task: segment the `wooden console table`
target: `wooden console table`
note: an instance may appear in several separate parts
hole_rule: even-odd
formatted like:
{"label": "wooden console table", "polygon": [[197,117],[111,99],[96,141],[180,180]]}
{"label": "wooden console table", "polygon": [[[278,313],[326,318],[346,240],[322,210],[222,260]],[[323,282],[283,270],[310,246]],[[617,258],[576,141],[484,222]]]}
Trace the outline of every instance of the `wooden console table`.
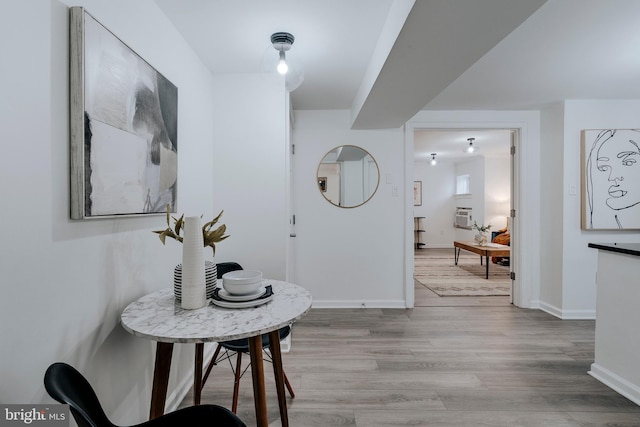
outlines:
{"label": "wooden console table", "polygon": [[461,249],[480,255],[480,261],[482,266],[482,257],[485,256],[486,271],[485,278],[488,279],[489,273],[489,257],[510,257],[510,246],[493,243],[489,243],[485,245],[479,245],[473,242],[464,242],[454,241],[454,253],[455,265],[458,265],[459,254]]}

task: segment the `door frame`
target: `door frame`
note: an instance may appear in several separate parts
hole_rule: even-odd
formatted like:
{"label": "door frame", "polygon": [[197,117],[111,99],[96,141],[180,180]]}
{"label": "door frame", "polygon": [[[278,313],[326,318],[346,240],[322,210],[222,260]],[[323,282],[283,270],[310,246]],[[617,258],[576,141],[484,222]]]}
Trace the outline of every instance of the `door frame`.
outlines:
{"label": "door frame", "polygon": [[[456,130],[473,129],[477,130],[502,129],[514,131],[515,137],[514,145],[512,189],[514,193],[511,203],[516,214],[511,223],[514,245],[512,245],[511,268],[515,273],[512,289],[512,301],[514,305],[524,308],[539,308],[540,237],[535,237],[539,232],[539,210],[529,209],[529,205],[539,206],[540,194],[534,190],[539,187],[539,167],[536,174],[535,166],[539,165],[539,152],[534,149],[540,144],[535,142],[539,132],[539,115],[535,120],[521,119],[517,121],[508,120],[485,122],[463,120],[437,121],[412,121],[405,124],[405,242],[404,248],[405,262],[405,301],[407,308],[413,308],[415,303],[414,282],[413,276],[414,268],[413,239],[413,203],[412,192],[413,174],[414,132],[421,130]],[[507,114],[519,112],[504,112]],[[535,130],[536,120],[538,125]],[[526,259],[526,263],[521,262]]]}

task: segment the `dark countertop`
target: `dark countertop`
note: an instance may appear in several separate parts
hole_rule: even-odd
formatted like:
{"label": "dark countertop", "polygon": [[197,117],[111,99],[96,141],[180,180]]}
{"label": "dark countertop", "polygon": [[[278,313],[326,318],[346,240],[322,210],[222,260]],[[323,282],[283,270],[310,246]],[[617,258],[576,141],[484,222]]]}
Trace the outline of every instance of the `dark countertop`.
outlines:
{"label": "dark countertop", "polygon": [[640,256],[640,243],[589,243],[588,247],[607,251],[620,253],[637,256]]}

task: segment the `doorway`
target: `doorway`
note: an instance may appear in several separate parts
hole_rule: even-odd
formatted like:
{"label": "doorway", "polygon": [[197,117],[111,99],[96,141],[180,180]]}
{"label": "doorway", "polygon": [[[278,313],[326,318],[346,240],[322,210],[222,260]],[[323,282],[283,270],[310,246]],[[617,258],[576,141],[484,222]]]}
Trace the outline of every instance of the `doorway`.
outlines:
{"label": "doorway", "polygon": [[[411,159],[411,181],[421,181],[423,206],[411,206],[412,216],[425,217],[425,231],[422,244],[419,248],[407,253],[407,272],[413,280],[416,266],[430,256],[443,258],[443,251],[453,260],[453,240],[468,241],[473,240],[474,231],[468,229],[475,221],[462,228],[454,228],[456,208],[462,207],[473,208],[474,218],[481,225],[491,224],[493,231],[509,229],[512,255],[504,272],[504,281],[500,286],[509,290],[507,297],[491,297],[465,296],[453,299],[439,296],[416,281],[408,280],[406,289],[407,301],[415,305],[446,305],[450,304],[459,305],[508,304],[513,302],[522,307],[520,288],[515,271],[519,247],[516,218],[511,217],[519,202],[517,190],[518,164],[515,154],[520,143],[520,128],[504,127],[472,127],[462,124],[454,127],[408,125],[406,136],[410,143]],[[469,194],[456,194],[457,175],[471,177]],[[470,144],[477,150],[473,155],[464,151]],[[420,173],[419,168],[429,168],[427,173]],[[438,179],[438,166],[444,172]],[[435,157],[437,165],[432,164]],[[433,279],[437,279],[435,272]]]}

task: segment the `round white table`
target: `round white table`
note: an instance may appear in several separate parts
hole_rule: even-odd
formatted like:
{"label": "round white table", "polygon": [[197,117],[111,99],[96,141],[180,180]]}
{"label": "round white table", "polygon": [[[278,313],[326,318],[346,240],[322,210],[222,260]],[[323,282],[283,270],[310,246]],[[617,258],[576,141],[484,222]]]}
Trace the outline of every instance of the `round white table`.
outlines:
{"label": "round white table", "polygon": [[221,308],[210,303],[203,308],[192,310],[184,310],[175,302],[172,288],[164,289],[144,296],[128,305],[121,315],[121,323],[124,329],[136,336],[157,341],[153,386],[151,399],[150,418],[154,418],[163,414],[166,398],[173,347],[173,343],[196,343],[194,384],[194,404],[199,404],[202,385],[203,350],[205,342],[220,342],[243,338],[248,338],[249,342],[257,423],[259,427],[268,426],[262,350],[262,334],[268,334],[281,416],[282,425],[287,426],[288,422],[279,335],[278,330],[301,318],[310,310],[312,299],[310,293],[298,285],[281,281],[265,279],[263,284],[272,286],[274,296],[272,300],[258,307],[237,309]]}

